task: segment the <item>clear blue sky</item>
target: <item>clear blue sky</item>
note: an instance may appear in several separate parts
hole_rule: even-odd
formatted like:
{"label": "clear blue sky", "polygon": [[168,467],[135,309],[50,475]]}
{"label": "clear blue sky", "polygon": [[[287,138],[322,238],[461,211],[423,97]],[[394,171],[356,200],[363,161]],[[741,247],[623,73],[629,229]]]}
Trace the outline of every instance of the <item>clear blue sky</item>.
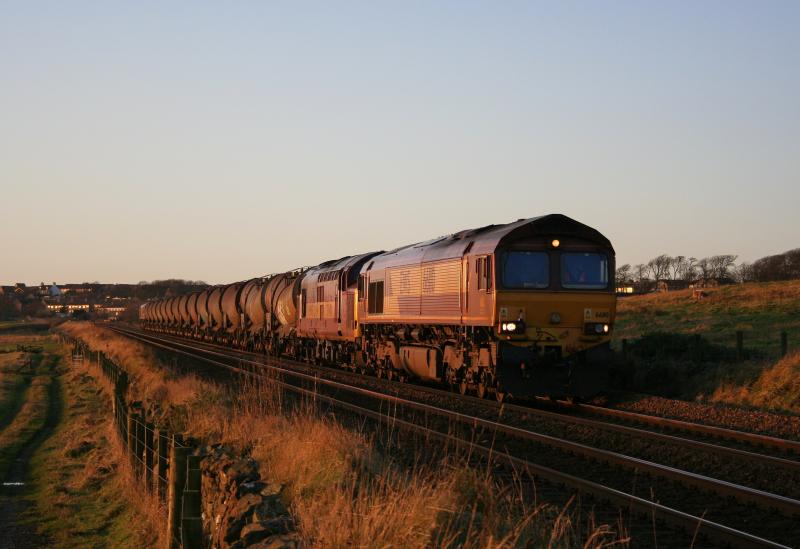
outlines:
{"label": "clear blue sky", "polygon": [[0,2],[0,282],[127,282],[176,277],[225,282],[373,249],[389,248],[466,228],[553,212],[564,213],[598,228],[615,243],[619,262],[638,263],[660,253],[698,256],[729,252],[750,260],[800,245],[800,2],[456,2],[232,2]]}

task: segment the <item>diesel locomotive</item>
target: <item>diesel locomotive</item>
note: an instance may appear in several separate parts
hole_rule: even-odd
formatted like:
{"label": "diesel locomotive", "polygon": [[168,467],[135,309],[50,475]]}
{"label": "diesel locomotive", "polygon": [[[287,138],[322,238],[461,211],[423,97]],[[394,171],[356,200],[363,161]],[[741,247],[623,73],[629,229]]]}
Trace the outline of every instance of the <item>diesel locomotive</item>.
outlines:
{"label": "diesel locomotive", "polygon": [[498,225],[490,225],[391,250],[354,255],[311,267],[206,289],[196,293],[148,302],[140,307],[140,323],[144,329],[200,339],[237,348],[345,368],[367,375],[403,380],[414,379],[445,384],[460,392],[503,399],[508,394],[518,396],[589,397],[605,389],[616,303],[613,282],[615,256],[611,242],[598,231],[558,213]]}

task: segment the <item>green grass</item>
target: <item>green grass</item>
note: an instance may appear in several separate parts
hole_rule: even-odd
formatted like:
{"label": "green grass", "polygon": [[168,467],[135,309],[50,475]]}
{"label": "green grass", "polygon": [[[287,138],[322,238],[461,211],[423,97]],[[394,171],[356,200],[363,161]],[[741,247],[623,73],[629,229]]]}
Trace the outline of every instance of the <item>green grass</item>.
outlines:
{"label": "green grass", "polygon": [[18,385],[19,392],[23,396],[10,396],[11,405],[8,409],[9,416],[6,427],[0,433],[0,479],[4,479],[17,455],[22,448],[30,441],[45,424],[49,399],[50,384],[54,381],[46,370],[53,365],[52,357],[45,365],[42,360],[34,363],[35,374],[30,381],[30,387]]}
{"label": "green grass", "polygon": [[113,435],[110,426],[111,404],[94,379],[82,372],[70,369],[63,384],[61,421],[51,437],[43,445],[30,461],[36,480],[30,496],[34,503],[29,519],[46,538],[50,547],[142,547],[152,544],[140,526],[143,521],[126,498],[126,489],[119,473],[118,457],[108,438]]}
{"label": "green grass", "polygon": [[16,360],[3,360],[17,357],[17,355],[7,356],[0,355],[0,433],[11,422],[24,401],[30,380],[30,376],[25,376],[17,372],[18,368],[18,364]]}
{"label": "green grass", "polygon": [[[132,548],[152,545],[152,540],[142,526],[143,520],[134,510],[127,498],[125,485],[120,476],[118,458],[107,437],[112,433],[108,426],[111,416],[110,403],[97,382],[83,372],[66,367],[64,359],[70,352],[51,340],[37,343],[47,350],[33,355],[37,372],[30,382],[30,388],[12,394],[10,385],[21,383],[9,376],[2,379],[9,385],[8,398],[14,394],[24,402],[14,420],[0,435],[0,475],[4,473],[19,451],[45,424],[49,399],[55,397],[60,406],[60,421],[33,454],[28,466],[29,485],[21,497],[30,502],[18,520],[28,524],[47,540],[47,547],[111,547]],[[2,401],[9,410],[11,398]]]}
{"label": "green grass", "polygon": [[50,323],[46,320],[36,320],[30,321],[14,320],[12,321],[0,321],[0,333],[10,333],[24,331],[43,331],[49,329]]}
{"label": "green grass", "polygon": [[[696,300],[690,290],[624,298],[619,301],[613,346],[620,351],[623,339],[629,340],[626,368],[626,388],[659,395],[691,399],[714,395],[721,388],[741,387],[740,396],[780,361],[781,355],[781,331],[787,332],[790,351],[800,348],[800,281],[790,281],[726,286],[704,290],[706,296]],[[736,348],[736,331],[743,332],[743,355],[738,358]]]}
{"label": "green grass", "polygon": [[633,339],[652,332],[667,332],[685,334],[699,334],[712,343],[735,348],[737,329],[744,332],[745,347],[766,357],[777,358],[780,350],[780,331],[787,331],[790,341],[800,347],[800,281],[771,283],[757,283],[727,286],[706,290],[708,296],[700,300],[693,299],[691,291],[683,291],[624,298],[620,300],[615,328],[615,339],[618,345],[622,338]]}

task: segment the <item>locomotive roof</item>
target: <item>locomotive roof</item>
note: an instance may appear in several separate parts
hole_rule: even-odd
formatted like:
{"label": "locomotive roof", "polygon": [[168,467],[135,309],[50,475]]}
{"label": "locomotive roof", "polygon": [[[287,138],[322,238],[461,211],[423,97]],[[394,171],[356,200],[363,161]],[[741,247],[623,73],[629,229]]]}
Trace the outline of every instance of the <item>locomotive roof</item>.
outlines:
{"label": "locomotive roof", "polygon": [[491,253],[504,241],[517,238],[541,236],[573,236],[586,239],[611,248],[610,241],[599,232],[562,214],[550,214],[542,216],[524,219],[510,223],[463,230],[449,235],[397,248],[374,257],[374,264],[384,267],[460,257],[469,249],[472,254]]}

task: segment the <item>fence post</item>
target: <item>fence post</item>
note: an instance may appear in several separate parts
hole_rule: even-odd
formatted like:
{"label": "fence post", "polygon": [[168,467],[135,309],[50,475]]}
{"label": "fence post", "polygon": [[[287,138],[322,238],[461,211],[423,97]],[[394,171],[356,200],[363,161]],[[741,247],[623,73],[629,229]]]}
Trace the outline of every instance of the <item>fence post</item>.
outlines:
{"label": "fence post", "polygon": [[781,332],[781,357],[783,357],[787,355],[788,351],[788,335],[786,331],[785,330]]}
{"label": "fence post", "polygon": [[135,419],[134,455],[134,468],[137,478],[141,478],[143,473],[143,462],[145,430],[144,415],[143,411],[139,409],[136,414]]}
{"label": "fence post", "polygon": [[160,429],[157,433],[158,461],[158,474],[156,478],[157,489],[157,493],[160,499],[164,501],[167,487],[167,472],[169,455],[168,454],[168,447],[169,439],[166,431]]}
{"label": "fence post", "polygon": [[186,488],[183,495],[182,510],[181,537],[184,549],[202,548],[203,535],[201,513],[201,476],[200,463],[203,456],[189,455],[187,461]]}
{"label": "fence post", "polygon": [[737,329],[736,334],[736,344],[737,360],[740,361],[743,359],[743,331]]}
{"label": "fence post", "polygon": [[154,425],[151,423],[145,423],[144,426],[145,431],[144,435],[144,451],[145,457],[144,461],[145,471],[145,484],[148,492],[152,491],[153,481],[154,457],[154,439],[153,435]]}
{"label": "fence post", "polygon": [[126,439],[126,444],[129,455],[133,455],[134,449],[135,424],[134,417],[134,412],[131,406],[128,406],[126,412],[127,412]]}
{"label": "fence post", "polygon": [[168,506],[168,524],[167,539],[168,549],[180,549],[181,543],[180,537],[183,488],[185,484],[186,476],[186,458],[190,449],[180,445],[173,435],[172,445],[170,449],[169,472],[169,486],[167,508]]}

